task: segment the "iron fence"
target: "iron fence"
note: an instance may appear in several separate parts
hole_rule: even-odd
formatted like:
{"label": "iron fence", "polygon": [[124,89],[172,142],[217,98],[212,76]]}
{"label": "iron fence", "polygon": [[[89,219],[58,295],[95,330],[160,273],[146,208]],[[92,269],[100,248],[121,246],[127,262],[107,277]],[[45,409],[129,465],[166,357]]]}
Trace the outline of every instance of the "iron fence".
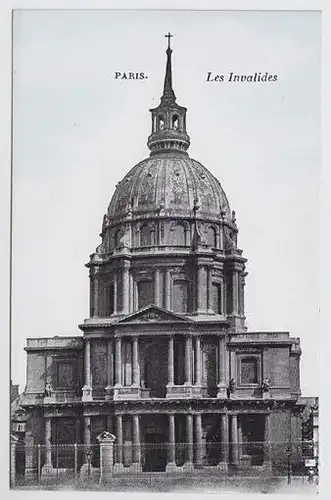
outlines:
{"label": "iron fence", "polygon": [[[200,446],[195,443],[143,443],[133,446],[131,442],[125,442],[121,445],[115,444],[112,451],[112,459],[113,463],[111,479],[114,485],[118,484],[122,488],[126,485],[137,486],[139,482],[151,484],[156,479],[171,477],[181,480],[196,478],[202,481],[206,478],[210,481],[221,481],[231,477],[245,477],[284,478],[289,483],[294,477],[306,482],[312,478],[316,483],[318,476],[318,443],[311,441],[289,442],[271,442],[244,441],[236,443],[207,442]],[[102,478],[102,464],[100,458],[100,444],[62,444],[25,446],[21,443],[16,449],[11,475],[12,486],[17,487],[30,485],[42,488],[51,485],[55,487],[73,485],[79,488],[87,484],[98,485]]]}

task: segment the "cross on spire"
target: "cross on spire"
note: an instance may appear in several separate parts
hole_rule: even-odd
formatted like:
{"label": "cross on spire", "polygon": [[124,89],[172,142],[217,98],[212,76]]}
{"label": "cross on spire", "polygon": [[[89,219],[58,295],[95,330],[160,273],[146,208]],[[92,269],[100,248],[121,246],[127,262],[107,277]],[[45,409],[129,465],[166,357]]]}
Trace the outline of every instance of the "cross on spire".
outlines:
{"label": "cross on spire", "polygon": [[169,33],[164,36],[167,38],[168,38],[168,49],[172,48],[170,46],[171,37],[175,36],[173,35],[169,32],[167,32]]}

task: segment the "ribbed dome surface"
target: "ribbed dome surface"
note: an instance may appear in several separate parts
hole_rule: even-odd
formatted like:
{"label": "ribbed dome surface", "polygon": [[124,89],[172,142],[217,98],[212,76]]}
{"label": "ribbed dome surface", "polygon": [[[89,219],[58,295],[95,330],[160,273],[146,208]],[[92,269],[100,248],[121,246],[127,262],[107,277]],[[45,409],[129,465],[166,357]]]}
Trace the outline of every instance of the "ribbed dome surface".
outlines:
{"label": "ribbed dome surface", "polygon": [[161,209],[169,215],[174,214],[191,215],[195,204],[199,207],[198,212],[202,215],[218,219],[222,210],[226,218],[230,220],[230,209],[228,201],[219,181],[200,163],[183,154],[159,154],[146,159],[135,166],[131,170],[117,186],[108,209],[108,214],[111,219],[124,217],[130,210],[134,214],[146,212],[157,212]]}

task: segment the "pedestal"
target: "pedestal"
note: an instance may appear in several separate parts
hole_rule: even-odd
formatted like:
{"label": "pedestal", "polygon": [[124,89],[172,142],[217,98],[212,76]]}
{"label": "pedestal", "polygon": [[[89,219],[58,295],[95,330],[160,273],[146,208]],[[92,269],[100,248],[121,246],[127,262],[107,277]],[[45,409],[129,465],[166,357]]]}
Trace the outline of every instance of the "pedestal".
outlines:
{"label": "pedestal", "polygon": [[194,388],[194,387],[195,386],[183,384],[185,385],[177,385],[167,384],[166,389],[166,399],[170,398],[181,399],[190,398],[196,395]]}
{"label": "pedestal", "polygon": [[115,384],[113,398],[115,400],[133,400],[140,399],[141,397],[141,389],[140,387],[130,386],[116,386]]}
{"label": "pedestal", "polygon": [[106,431],[99,435],[97,439],[100,444],[100,481],[103,482],[110,480],[113,474],[114,469],[113,458],[114,453],[113,448],[116,437],[107,431]]}
{"label": "pedestal", "polygon": [[227,399],[227,387],[224,385],[218,385],[217,399],[218,398],[223,399]]}
{"label": "pedestal", "polygon": [[105,389],[105,400],[108,401],[112,400],[114,397],[114,387],[112,386],[107,386]]}
{"label": "pedestal", "polygon": [[92,387],[87,385],[84,385],[82,389],[82,401],[91,401],[93,400],[92,393]]}

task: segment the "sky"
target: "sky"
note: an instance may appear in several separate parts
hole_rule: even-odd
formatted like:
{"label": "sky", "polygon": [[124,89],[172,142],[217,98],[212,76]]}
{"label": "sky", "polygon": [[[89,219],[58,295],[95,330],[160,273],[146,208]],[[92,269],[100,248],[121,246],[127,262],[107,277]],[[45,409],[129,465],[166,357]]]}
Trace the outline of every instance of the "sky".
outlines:
{"label": "sky", "polygon": [[[219,179],[236,214],[239,231],[238,242],[248,260],[245,303],[248,329],[254,331],[290,330],[291,336],[302,338],[301,386],[304,396],[318,395],[318,333],[319,185],[321,162],[320,122],[320,15],[315,12],[258,12],[16,11],[14,19],[14,141],[13,164],[13,300],[12,323],[12,381],[25,388],[25,347],[27,337],[82,334],[77,326],[88,316],[89,285],[88,270],[84,265],[99,243],[102,220],[116,185],[133,166],[149,154],[146,144],[151,127],[149,109],[159,104],[164,78],[166,40],[163,34],[173,32],[173,82],[178,104],[188,107],[187,129],[191,139],[190,156],[201,162]],[[277,82],[255,83],[227,83],[229,72],[244,75],[256,73],[277,75]],[[148,74],[145,80],[117,80],[113,73],[130,71]],[[207,82],[207,72],[225,75],[225,82]]]}

